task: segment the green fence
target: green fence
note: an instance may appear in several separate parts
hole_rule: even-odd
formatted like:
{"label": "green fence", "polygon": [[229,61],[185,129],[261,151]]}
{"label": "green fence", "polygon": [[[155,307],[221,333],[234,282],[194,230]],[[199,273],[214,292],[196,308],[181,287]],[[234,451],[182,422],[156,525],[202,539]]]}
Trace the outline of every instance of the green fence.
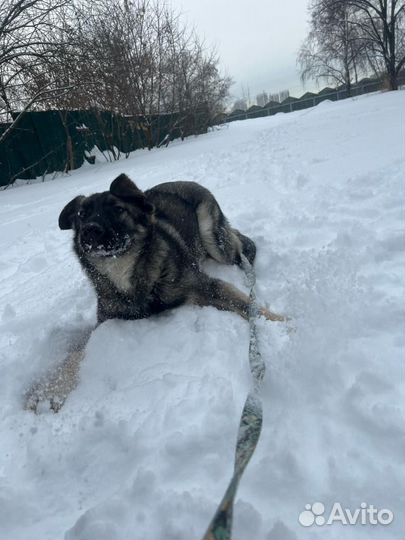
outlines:
{"label": "green fence", "polygon": [[[15,127],[0,145],[0,186],[8,186],[17,179],[31,179],[56,171],[66,171],[80,167],[86,158],[91,162],[90,152],[95,147],[116,159],[122,154],[126,155],[139,148],[151,148],[176,138],[206,132],[208,125],[208,115],[203,107],[192,114],[164,114],[160,115],[127,117],[104,111],[78,111],[56,110],[25,113]],[[0,135],[7,129],[10,124],[0,124]]]}

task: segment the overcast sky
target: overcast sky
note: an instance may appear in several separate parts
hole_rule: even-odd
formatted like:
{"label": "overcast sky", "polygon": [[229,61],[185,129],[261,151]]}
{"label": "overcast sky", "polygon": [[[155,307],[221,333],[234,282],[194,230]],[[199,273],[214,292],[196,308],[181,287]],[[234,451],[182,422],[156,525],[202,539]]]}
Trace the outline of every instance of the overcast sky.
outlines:
{"label": "overcast sky", "polygon": [[249,87],[251,98],[262,91],[275,92],[285,89],[290,89],[290,95],[298,96],[304,92],[296,65],[297,52],[307,33],[307,0],[172,0],[173,7],[182,12],[188,22],[194,24],[199,35],[206,38],[207,43],[214,45],[219,53],[223,70],[234,79],[235,83],[231,90],[233,97],[242,96],[242,85]]}

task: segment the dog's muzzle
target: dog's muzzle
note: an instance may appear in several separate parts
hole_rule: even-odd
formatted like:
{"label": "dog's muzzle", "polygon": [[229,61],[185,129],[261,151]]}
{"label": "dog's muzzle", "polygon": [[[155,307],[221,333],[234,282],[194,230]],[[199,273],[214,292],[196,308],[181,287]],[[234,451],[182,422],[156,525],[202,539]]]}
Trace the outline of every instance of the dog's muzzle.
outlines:
{"label": "dog's muzzle", "polygon": [[129,249],[132,242],[128,234],[121,238],[118,235],[111,231],[106,231],[102,226],[97,223],[87,223],[82,229],[80,235],[80,243],[82,248],[85,253],[100,257],[116,256],[125,252]]}
{"label": "dog's muzzle", "polygon": [[95,223],[88,223],[82,228],[81,235],[81,241],[84,246],[90,246],[88,247],[97,246],[101,242],[104,235],[104,229],[99,224]]}

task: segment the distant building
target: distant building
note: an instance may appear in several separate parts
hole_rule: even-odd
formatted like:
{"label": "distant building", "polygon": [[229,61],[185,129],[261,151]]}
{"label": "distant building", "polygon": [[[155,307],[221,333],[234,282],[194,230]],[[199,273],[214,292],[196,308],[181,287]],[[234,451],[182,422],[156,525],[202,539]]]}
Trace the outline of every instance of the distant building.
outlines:
{"label": "distant building", "polygon": [[258,106],[263,107],[269,101],[269,97],[267,93],[268,92],[263,91],[263,92],[257,95],[256,98],[256,102]]}
{"label": "distant building", "polygon": [[247,111],[247,104],[245,99],[239,99],[235,101],[232,107],[232,111],[239,110]]}

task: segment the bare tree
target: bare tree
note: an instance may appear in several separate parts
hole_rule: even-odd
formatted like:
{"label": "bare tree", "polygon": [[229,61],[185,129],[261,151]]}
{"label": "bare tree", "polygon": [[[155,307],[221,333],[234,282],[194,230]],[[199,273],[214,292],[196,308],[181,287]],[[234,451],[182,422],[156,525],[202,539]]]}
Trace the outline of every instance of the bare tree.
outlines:
{"label": "bare tree", "polygon": [[[353,10],[354,14],[354,23],[361,33],[368,48],[368,53],[371,59],[376,63],[380,62],[384,66],[384,70],[387,77],[390,89],[394,90],[398,89],[398,78],[400,71],[405,67],[405,0],[346,0]],[[333,0],[336,5],[339,0]]]}
{"label": "bare tree", "polygon": [[[150,139],[153,122],[158,122],[161,114],[173,114],[173,129],[179,124],[179,118],[197,119],[203,117],[201,110],[205,111],[204,121],[206,126],[214,121],[215,116],[223,111],[231,82],[230,78],[221,76],[218,68],[219,60],[215,53],[202,44],[193,30],[189,30],[183,25],[179,16],[163,2],[158,0],[123,0],[112,3],[108,0],[82,0],[65,19],[63,31],[68,38],[62,39],[56,53],[34,68],[38,73],[30,80],[55,79],[74,86],[73,91],[67,96],[49,102],[49,106],[68,108],[92,108],[111,111],[127,115],[142,117],[143,125],[147,127]],[[30,91],[38,91],[34,84]]]}
{"label": "bare tree", "polygon": [[[48,80],[42,85],[38,84],[35,92],[30,94],[25,90],[29,72],[48,57],[52,56],[54,49],[54,42],[52,35],[58,25],[57,14],[69,0],[4,0],[0,5],[0,116],[4,121],[12,120],[14,111],[26,111],[37,102],[52,94],[66,91],[66,85],[62,90],[57,80]],[[18,115],[16,121],[21,120],[21,115]]]}
{"label": "bare tree", "polygon": [[322,80],[345,86],[350,96],[352,83],[357,81],[359,72],[363,69],[365,54],[365,44],[360,34],[358,25],[354,23],[354,10],[347,0],[341,0],[337,3],[333,0],[312,0],[309,9],[311,14],[310,31],[299,52],[298,59],[301,69],[301,77],[303,82],[309,79]]}
{"label": "bare tree", "polygon": [[310,4],[311,22],[310,32],[299,53],[298,62],[301,67],[301,76],[304,81],[309,78],[322,79],[345,85],[350,93],[352,83],[357,80],[359,73],[366,73],[372,70],[375,75],[387,77],[389,89],[398,89],[398,76],[405,63],[405,0],[313,0]]}

